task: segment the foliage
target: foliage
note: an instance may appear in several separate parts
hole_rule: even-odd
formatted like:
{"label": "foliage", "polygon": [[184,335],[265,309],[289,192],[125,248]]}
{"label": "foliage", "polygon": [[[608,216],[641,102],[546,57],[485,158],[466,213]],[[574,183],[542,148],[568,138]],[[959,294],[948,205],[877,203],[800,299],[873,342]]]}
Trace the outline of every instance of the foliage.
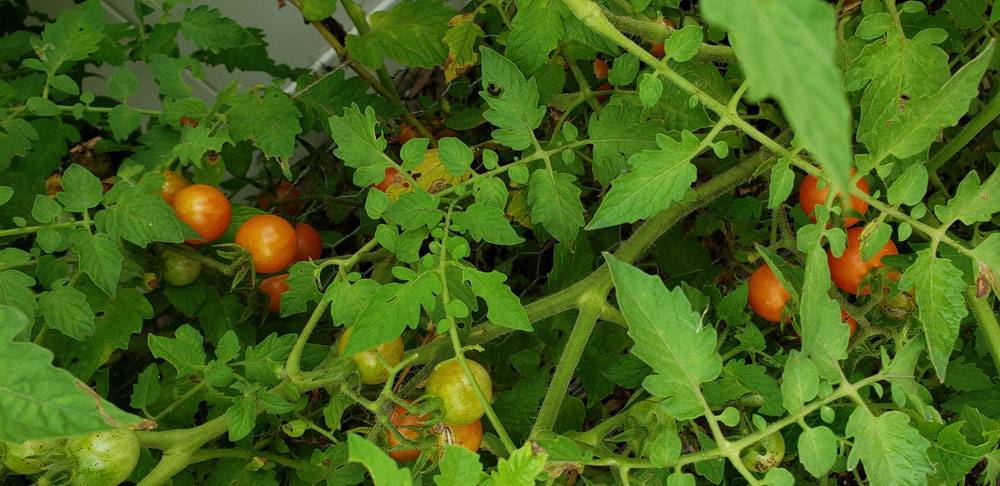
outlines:
{"label": "foliage", "polygon": [[[86,0],[50,19],[19,0],[0,4],[0,476],[4,484],[116,484],[124,477],[143,486],[168,484],[341,485],[590,485],[995,484],[1000,474],[1000,336],[994,295],[1000,290],[1000,97],[995,25],[1000,9],[984,0],[700,0],[487,0],[476,3],[406,0],[370,16],[352,0],[290,0],[278,4],[303,16],[302,38],[315,29],[336,53],[339,64],[319,73],[274,61],[262,30],[243,26],[212,6],[137,0],[132,24],[112,22],[97,0]],[[772,275],[766,321],[746,306],[758,297],[748,277],[765,264]],[[124,452],[113,471],[85,466],[97,437]],[[222,66],[234,80],[212,100],[194,90],[206,71]],[[173,206],[175,193],[188,183],[216,195],[212,205]],[[812,201],[807,215],[793,193],[807,175]],[[457,426],[482,424],[482,442],[455,437]],[[253,72],[271,82],[243,86],[240,74]],[[275,2],[253,2],[262,15],[274,15]],[[350,18],[357,32],[349,35],[337,18]]]}

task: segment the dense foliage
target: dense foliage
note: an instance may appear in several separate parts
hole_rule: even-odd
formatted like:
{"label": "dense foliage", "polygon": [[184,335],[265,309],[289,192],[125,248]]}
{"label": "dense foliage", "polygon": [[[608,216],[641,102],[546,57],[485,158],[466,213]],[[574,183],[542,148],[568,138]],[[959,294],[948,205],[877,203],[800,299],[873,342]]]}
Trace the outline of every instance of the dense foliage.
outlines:
{"label": "dense foliage", "polygon": [[[1000,268],[1000,109],[996,4],[985,0],[700,0],[485,0],[477,3],[407,0],[369,16],[354,0],[244,0],[264,18],[283,8],[303,15],[302,42],[319,32],[340,59],[322,73],[273,61],[263,31],[238,24],[213,7],[169,0],[135,0],[134,22],[112,23],[97,0],[85,0],[52,19],[17,0],[0,2],[0,480],[10,485],[357,485],[724,485],[863,484],[878,486],[996,484],[1000,473],[1000,329],[995,308]],[[213,99],[198,97],[195,87],[208,68],[231,71],[233,81]],[[248,73],[272,79],[268,84],[242,85]]]}

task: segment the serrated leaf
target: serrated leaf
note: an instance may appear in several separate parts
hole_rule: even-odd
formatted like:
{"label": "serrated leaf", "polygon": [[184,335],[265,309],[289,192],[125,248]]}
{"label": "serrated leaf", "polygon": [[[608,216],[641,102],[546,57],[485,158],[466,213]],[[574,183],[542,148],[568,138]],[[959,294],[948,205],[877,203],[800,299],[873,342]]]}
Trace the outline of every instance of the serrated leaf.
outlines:
{"label": "serrated leaf", "polygon": [[203,156],[208,153],[221,151],[223,146],[227,143],[232,143],[227,131],[219,130],[214,133],[206,123],[190,129],[183,133],[181,143],[173,147],[171,155],[179,160],[183,166],[192,165],[200,168]]}
{"label": "serrated leaf", "polygon": [[350,462],[358,462],[364,465],[369,471],[375,486],[412,486],[412,479],[409,468],[397,468],[396,461],[391,458],[378,446],[351,432],[347,437],[350,450],[349,457]]}
{"label": "serrated leaf", "polygon": [[848,468],[855,467],[859,460],[863,463],[867,477],[874,484],[889,486],[914,486],[927,484],[926,475],[934,472],[934,467],[929,460],[927,452],[930,443],[908,424],[910,418],[900,411],[888,411],[875,418],[866,407],[856,407],[850,417],[846,427],[846,434],[854,438],[854,445],[848,458]]}
{"label": "serrated leaf", "polygon": [[103,197],[103,188],[99,179],[80,164],[73,164],[66,169],[61,180],[63,191],[58,193],[57,198],[68,211],[80,213],[97,206]]}
{"label": "serrated leaf", "polygon": [[105,196],[106,209],[98,212],[94,217],[98,230],[108,234],[112,239],[121,238],[144,248],[154,241],[179,243],[184,239],[181,227],[170,206],[164,202],[158,194],[149,193],[145,186],[124,182],[115,185]]}
{"label": "serrated leaf", "polygon": [[0,170],[6,170],[9,166],[14,157],[22,157],[27,156],[31,147],[31,140],[37,140],[39,136],[36,130],[25,120],[20,118],[16,118],[12,120],[0,120],[0,126],[3,130],[0,134]]}
{"label": "serrated leaf", "polygon": [[231,97],[229,103],[231,107],[227,114],[229,133],[233,140],[250,140],[254,145],[262,150],[267,157],[275,157],[282,161],[288,161],[293,155],[296,136],[302,132],[299,122],[301,115],[290,98],[277,87],[270,86],[265,88],[236,94]]}
{"label": "serrated leaf", "polygon": [[495,324],[512,329],[527,331],[532,331],[531,324],[525,311],[518,298],[505,283],[507,276],[495,270],[488,273],[479,271],[470,266],[463,266],[463,280],[470,284],[475,295],[486,301],[488,309],[487,317]]}
{"label": "serrated leaf", "polygon": [[495,470],[490,475],[494,485],[515,486],[535,486],[535,476],[541,473],[546,463],[547,454],[543,452],[535,453],[531,443],[526,443],[520,448],[516,450],[506,459],[500,459]]}
{"label": "serrated leaf", "polygon": [[400,336],[406,327],[414,327],[418,324],[421,307],[431,312],[435,307],[434,296],[440,294],[442,290],[441,283],[436,274],[426,272],[409,281],[402,283],[390,283],[379,288],[367,306],[361,310],[356,323],[351,327],[352,331],[351,338],[345,347],[343,355],[348,355],[367,350],[384,342],[389,342]]}
{"label": "serrated leaf", "polygon": [[927,345],[930,359],[940,380],[944,379],[950,356],[958,337],[960,322],[968,313],[963,293],[966,286],[962,278],[962,271],[949,260],[937,257],[931,249],[917,251],[917,257],[913,264],[905,270],[897,285],[904,289],[916,287],[916,301],[918,308],[918,317],[927,338]]}
{"label": "serrated leaf", "polygon": [[988,221],[994,213],[1000,212],[1000,197],[996,197],[1000,192],[1000,170],[995,170],[987,180],[980,185],[980,179],[977,171],[970,171],[959,184],[954,196],[945,206],[935,206],[934,212],[944,225],[949,226],[957,220],[967,225]]}
{"label": "serrated leaf", "polygon": [[246,33],[243,27],[235,21],[227,17],[223,17],[218,9],[209,7],[205,5],[201,5],[195,8],[185,10],[181,24],[181,32],[185,39],[191,40],[200,49],[208,49],[214,51],[228,48],[245,47],[254,43],[255,39]]}
{"label": "serrated leaf", "polygon": [[449,22],[449,27],[442,40],[448,48],[448,53],[444,64],[445,82],[451,82],[474,65],[478,59],[478,54],[475,48],[478,39],[485,35],[483,31],[477,24],[473,22],[474,14],[468,13],[453,17]]}
{"label": "serrated leaf", "polygon": [[460,446],[448,444],[444,449],[444,453],[440,461],[439,469],[439,473],[433,477],[435,485],[440,486],[463,486],[468,483],[469,478],[475,478],[479,476],[483,467],[479,460],[479,455]]}
{"label": "serrated leaf", "polygon": [[537,105],[539,98],[537,84],[534,79],[526,80],[521,71],[509,60],[490,48],[482,47],[483,87],[492,86],[501,92],[496,97],[484,90],[481,94],[490,109],[483,114],[484,118],[496,127],[491,134],[497,141],[515,150],[523,150],[529,147],[534,139],[533,130],[539,127],[546,111],[546,107]]}
{"label": "serrated leaf", "polygon": [[81,341],[88,339],[94,333],[94,314],[87,302],[85,294],[72,287],[64,287],[60,286],[39,295],[39,303],[46,325],[74,339]]}
{"label": "serrated leaf", "polygon": [[100,288],[110,297],[116,294],[118,281],[122,270],[123,257],[117,243],[104,233],[91,234],[86,228],[78,228],[72,235],[70,239],[73,245],[72,250],[80,258],[80,269],[86,273],[94,282]]}
{"label": "serrated leaf", "polygon": [[[581,190],[574,183],[578,179],[571,174],[560,173],[541,167],[533,172],[529,178],[526,200],[531,218],[531,222],[544,225],[545,229],[549,232],[559,241],[565,244],[572,244],[584,222],[583,215],[584,208],[580,199]],[[513,199],[507,211],[512,211],[514,204]]]}
{"label": "serrated leaf", "polygon": [[153,404],[159,398],[161,390],[159,369],[156,363],[150,363],[139,375],[137,381],[133,386],[133,391],[130,400],[130,406],[135,409],[141,409]]}
{"label": "serrated leaf", "polygon": [[50,74],[54,74],[65,69],[62,64],[85,59],[97,50],[104,37],[104,11],[98,0],[89,0],[80,4],[78,10],[69,10],[61,12],[52,23],[45,24],[40,40],[35,38],[31,39],[32,45],[41,62],[30,67],[45,71]]}
{"label": "serrated leaf", "polygon": [[452,215],[454,221],[469,233],[475,241],[486,241],[490,243],[502,245],[514,245],[526,241],[518,235],[511,226],[509,221],[504,216],[504,211],[498,207],[485,205],[477,202],[468,206],[465,211],[457,212]]}
{"label": "serrated leaf", "polygon": [[189,325],[185,323],[175,331],[174,338],[165,337],[152,334],[148,335],[148,343],[150,351],[154,356],[165,360],[175,367],[179,376],[187,375],[204,366],[207,358],[204,348],[204,340],[200,332]]}
{"label": "serrated leaf", "polygon": [[390,10],[371,13],[369,19],[370,31],[361,36],[347,36],[346,46],[351,53],[357,49],[367,53],[378,52],[378,56],[362,56],[362,61],[371,68],[378,68],[382,63],[383,56],[388,57],[404,65],[428,68],[444,64],[448,51],[443,39],[447,32],[449,20],[457,13],[452,9],[443,3],[423,1],[400,2]]}
{"label": "serrated leaf", "polygon": [[123,100],[133,95],[139,91],[139,81],[131,70],[124,66],[119,68],[108,78],[107,87],[108,96],[118,99]]}

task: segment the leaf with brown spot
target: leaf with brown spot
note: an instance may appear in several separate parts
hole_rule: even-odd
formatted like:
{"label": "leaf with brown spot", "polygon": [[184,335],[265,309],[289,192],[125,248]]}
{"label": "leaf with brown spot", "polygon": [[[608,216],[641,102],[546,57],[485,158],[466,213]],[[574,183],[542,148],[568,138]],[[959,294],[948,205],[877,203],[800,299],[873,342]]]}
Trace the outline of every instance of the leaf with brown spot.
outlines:
{"label": "leaf with brown spot", "polygon": [[478,39],[484,35],[483,30],[473,22],[474,14],[468,13],[455,16],[449,22],[450,27],[446,33],[443,40],[448,47],[448,54],[444,66],[446,81],[450,82],[475,64],[478,57],[475,47]]}

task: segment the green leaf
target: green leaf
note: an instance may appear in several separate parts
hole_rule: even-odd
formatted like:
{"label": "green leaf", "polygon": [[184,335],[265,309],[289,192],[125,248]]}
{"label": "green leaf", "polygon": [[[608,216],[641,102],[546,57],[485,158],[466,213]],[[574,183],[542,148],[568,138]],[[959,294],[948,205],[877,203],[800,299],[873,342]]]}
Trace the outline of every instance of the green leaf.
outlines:
{"label": "green leaf", "polygon": [[478,478],[482,470],[482,465],[479,461],[479,455],[464,448],[456,445],[449,444],[445,447],[443,456],[440,461],[439,469],[439,473],[433,477],[434,483],[438,486],[463,486],[468,484],[470,478]]}
{"label": "green leaf", "polygon": [[771,170],[770,177],[768,209],[774,209],[787,199],[794,187],[795,174],[791,169],[787,159],[781,159]]}
{"label": "green leaf", "polygon": [[98,50],[100,42],[104,39],[104,10],[98,0],[89,0],[80,4],[78,10],[67,10],[60,13],[54,22],[45,25],[40,39],[32,38],[31,43],[41,62],[33,61],[24,63],[33,69],[41,70],[53,75],[66,69],[63,64],[82,60]]}
{"label": "green leaf", "polygon": [[973,253],[977,260],[977,268],[986,279],[993,284],[994,288],[1000,288],[998,281],[1000,278],[1000,233],[993,233],[973,249]]}
{"label": "green leaf", "polygon": [[78,228],[70,238],[73,245],[72,251],[80,257],[80,268],[93,280],[95,284],[109,296],[116,295],[118,281],[122,270],[123,257],[117,244],[105,233],[91,234],[86,228]]}
{"label": "green leaf", "polygon": [[415,191],[400,195],[398,200],[383,212],[383,217],[387,220],[398,225],[404,230],[408,230],[423,227],[432,228],[442,220],[444,215],[438,209],[438,202],[434,197],[423,191]]}
{"label": "green leaf", "polygon": [[28,99],[26,105],[27,111],[32,114],[37,116],[50,117],[61,113],[61,110],[53,101],[37,96]]}
{"label": "green leaf", "polygon": [[139,81],[131,70],[124,66],[117,69],[109,78],[107,82],[107,91],[109,96],[117,99],[124,100],[135,94],[139,91]]}
{"label": "green leaf", "polygon": [[656,77],[649,73],[643,73],[639,85],[639,96],[643,106],[648,108],[653,106],[661,99],[663,92],[663,83]]}
{"label": "green leaf", "polygon": [[837,457],[837,437],[827,426],[804,429],[798,439],[797,445],[801,462],[808,472],[816,477],[825,477],[833,466]]}
{"label": "green leaf", "polygon": [[936,465],[936,471],[935,476],[947,484],[962,484],[973,467],[980,462],[985,454],[993,450],[996,440],[990,440],[978,445],[971,445],[962,431],[965,422],[958,422],[942,426],[933,439],[928,454],[932,463]]}
{"label": "green leaf", "polygon": [[782,382],[781,389],[785,409],[794,414],[798,413],[803,404],[807,403],[817,396],[819,381],[819,376],[815,364],[796,350],[791,350],[789,357],[785,364],[784,370],[782,374]]}
{"label": "green leaf", "polygon": [[12,307],[0,306],[0,343],[0,367],[5,371],[0,376],[0,409],[5,410],[0,420],[0,441],[19,443],[29,440],[61,437],[110,429],[114,427],[138,426],[142,419],[124,412],[103,398],[67,371],[52,365],[53,352],[32,343],[10,341],[30,325],[27,316]]}
{"label": "green leaf", "polygon": [[536,81],[532,79],[526,81],[524,76],[511,61],[489,48],[482,47],[483,86],[496,88],[500,93],[495,97],[484,90],[481,94],[490,109],[483,114],[484,118],[496,127],[491,134],[497,141],[515,150],[523,150],[529,147],[534,139],[533,130],[539,127],[546,111],[545,106],[538,106],[538,90]]}
{"label": "green leaf", "polygon": [[[358,76],[346,77],[346,70],[338,70],[319,79],[310,75],[300,76],[297,81],[297,85],[300,90],[296,95],[296,101],[305,108],[302,112],[304,118],[308,120],[310,111],[318,122],[326,122],[331,116],[343,115],[346,107],[354,103],[366,107],[371,106],[377,115],[384,117],[396,117],[401,111],[398,106],[390,103],[373,93],[369,93],[370,85]],[[329,130],[329,124],[322,123],[324,130]]]}
{"label": "green leaf", "polygon": [[963,179],[956,190],[955,195],[945,206],[934,206],[934,213],[942,222],[943,226],[949,226],[957,220],[967,225],[989,221],[993,214],[1000,211],[1000,198],[993,196],[1000,193],[1000,171],[995,171],[981,186],[978,172],[970,171]]}
{"label": "green leaf", "polygon": [[639,67],[639,62],[636,57],[629,53],[625,53],[618,57],[614,60],[611,68],[608,73],[608,82],[615,86],[626,86],[631,84],[637,75]]}
{"label": "green leaf", "polygon": [[192,9],[188,9],[184,12],[181,27],[181,31],[185,39],[191,40],[200,49],[208,49],[216,52],[221,49],[241,47],[245,47],[256,43],[254,38],[246,33],[244,29],[240,24],[229,18],[223,17],[218,9],[210,8],[204,4]]}
{"label": "green leaf", "polygon": [[106,209],[98,212],[95,217],[95,222],[99,231],[106,233],[113,239],[121,238],[141,247],[146,247],[152,242],[171,242],[178,243],[183,241],[181,226],[170,206],[163,201],[159,194],[149,193],[147,186],[126,182],[119,182],[105,196],[104,202]]}
{"label": "green leaf", "polygon": [[19,271],[15,270],[0,270],[0,306],[9,307],[18,310],[26,316],[29,327],[24,332],[30,331],[33,326],[35,311],[37,305],[35,295],[31,289],[36,283],[34,278]]}
{"label": "green leaf", "polygon": [[153,74],[154,79],[158,85],[161,96],[168,96],[175,99],[189,98],[193,90],[184,81],[182,72],[190,67],[192,76],[200,79],[204,78],[200,63],[191,56],[171,57],[161,54],[154,54],[149,57],[148,64]]}
{"label": "green leaf", "polygon": [[235,398],[233,405],[225,412],[229,418],[228,439],[233,442],[239,441],[251,433],[256,425],[255,397],[243,395]]}
{"label": "green leaf", "polygon": [[171,338],[149,334],[148,339],[148,344],[150,351],[155,357],[163,359],[170,363],[177,371],[178,376],[187,375],[204,366],[207,359],[204,348],[204,339],[199,331],[187,324],[183,324],[175,332],[175,337]]}
{"label": "green leaf", "polygon": [[435,308],[435,295],[439,295],[442,290],[441,282],[436,274],[425,272],[407,282],[401,283],[390,283],[379,288],[367,306],[361,310],[356,323],[352,327],[352,335],[343,352],[345,356],[367,350],[385,342],[390,342],[400,336],[406,327],[415,327],[419,321],[421,306],[429,312]]}
{"label": "green leaf", "polygon": [[929,460],[927,451],[930,443],[909,425],[909,417],[900,411],[888,411],[875,418],[866,407],[857,407],[851,415],[846,426],[846,434],[854,439],[854,445],[848,458],[848,468],[853,469],[859,460],[863,463],[868,480],[873,484],[889,486],[914,486],[927,484],[926,475],[934,472],[935,468]]}
{"label": "green leaf", "polygon": [[548,455],[543,452],[535,453],[531,443],[526,443],[520,448],[516,450],[506,459],[501,458],[497,464],[497,468],[490,475],[494,485],[515,486],[532,486],[536,484],[535,477],[542,473]]}
{"label": "green leaf", "polygon": [[37,140],[39,136],[36,130],[25,120],[20,118],[16,118],[11,120],[0,120],[0,127],[3,131],[0,134],[0,170],[6,170],[9,166],[14,157],[22,157],[27,156],[31,147],[31,140]]}
{"label": "green leaf", "polygon": [[55,201],[42,194],[36,194],[31,212],[31,216],[40,223],[47,224],[51,222],[62,213],[62,207]]}
{"label": "green leaf", "polygon": [[295,139],[302,131],[298,120],[301,116],[291,99],[277,87],[270,86],[262,89],[257,89],[233,95],[230,100],[231,107],[227,114],[229,132],[234,141],[250,140],[254,145],[262,150],[267,157],[277,157],[279,161],[286,162],[292,157],[295,145]]}
{"label": "green leaf", "polygon": [[376,68],[382,65],[382,59],[386,56],[404,65],[429,68],[444,64],[448,51],[443,39],[448,29],[448,22],[457,12],[443,3],[425,0],[397,3],[391,10],[372,13],[369,18],[370,31],[361,36],[349,35],[346,40],[346,46],[351,53],[358,49],[367,53],[378,52],[378,56],[362,56],[361,60],[370,68]]}
{"label": "green leaf", "polygon": [[469,172],[474,156],[473,151],[459,139],[454,137],[449,137],[439,140],[439,157],[440,161],[445,167],[447,174],[458,177],[463,175]]}
{"label": "green leaf", "polygon": [[184,166],[193,165],[201,168],[201,162],[204,155],[211,152],[219,152],[226,143],[233,143],[226,130],[213,131],[206,123],[190,129],[183,133],[182,142],[174,146],[171,152],[172,156],[177,158]]}
{"label": "green leaf", "polygon": [[377,281],[369,279],[363,279],[351,284],[339,281],[335,281],[327,287],[323,299],[338,303],[330,307],[332,321],[337,325],[351,325],[356,321],[359,314],[368,304],[375,295],[380,285]]}
{"label": "green leaf", "polygon": [[495,324],[512,329],[521,330],[530,332],[532,328],[527,315],[518,298],[507,285],[503,285],[508,276],[495,270],[488,273],[482,272],[468,265],[462,265],[463,275],[462,279],[470,284],[475,295],[486,301],[488,308],[487,317]]}
{"label": "green leaf", "polygon": [[46,324],[50,327],[74,339],[81,341],[88,339],[94,333],[94,314],[87,302],[85,294],[72,287],[58,286],[39,295],[39,305]]}
{"label": "green leaf", "polygon": [[349,461],[362,463],[369,471],[375,486],[412,486],[412,479],[409,468],[398,468],[395,461],[391,458],[378,446],[351,432],[347,437],[350,450],[349,455]]}
{"label": "green leaf", "polygon": [[699,417],[706,412],[700,386],[717,378],[722,370],[721,356],[714,350],[718,339],[712,326],[703,326],[699,315],[692,310],[690,303],[680,287],[668,292],[658,276],[647,274],[606,254],[620,309],[628,324],[628,333],[634,342],[630,352],[652,367],[654,373],[644,380],[643,387],[655,396],[665,397],[660,407],[677,420],[686,420]]}
{"label": "green leaf", "polygon": [[141,409],[149,406],[156,402],[159,397],[161,392],[160,375],[156,362],[149,364],[139,375],[137,381],[133,386],[133,391],[130,400],[130,406],[135,409]]}
{"label": "green leaf", "polygon": [[590,115],[588,132],[594,147],[594,161],[593,168],[595,176],[601,184],[606,185],[630,168],[626,159],[645,150],[658,150],[657,135],[663,131],[663,124],[649,119],[641,106],[633,106],[619,100],[614,99],[599,112]]}
{"label": "green leaf", "polygon": [[837,380],[841,375],[839,361],[847,357],[846,350],[850,334],[849,327],[841,324],[840,306],[828,296],[831,280],[828,261],[819,232],[809,232],[810,229],[820,229],[820,225],[808,225],[799,231],[798,243],[799,249],[807,254],[800,304],[800,323],[802,335],[802,352],[810,357],[820,376],[829,380]]}
{"label": "green leaf", "polygon": [[914,206],[921,202],[927,190],[927,186],[929,178],[927,171],[923,164],[913,164],[897,179],[896,179],[888,189],[887,198],[890,204],[895,205],[905,204],[910,206]]}
{"label": "green leaf", "polygon": [[803,146],[835,175],[834,187],[839,189],[848,186],[848,171],[851,163],[850,110],[841,86],[841,76],[834,62],[836,42],[834,12],[826,3],[816,0],[749,1],[745,0],[707,0],[701,4],[706,21],[726,28],[749,84],[748,97],[759,100],[771,94],[777,99]]}
{"label": "green leaf", "polygon": [[[315,271],[316,265],[309,262],[301,262],[295,264],[289,271],[289,275],[286,280],[290,289],[281,295],[280,315],[284,317],[305,311],[310,303],[319,302],[322,296],[316,282]],[[340,301],[336,301],[338,306],[344,304]]]}
{"label": "green leaf", "polygon": [[923,327],[927,340],[929,357],[939,378],[944,380],[949,359],[958,336],[961,321],[968,313],[963,294],[966,285],[962,278],[962,271],[947,259],[937,258],[932,250],[928,248],[917,252],[917,257],[913,264],[905,270],[898,284],[899,288],[906,289],[916,286],[915,296],[918,308],[918,318]]}
{"label": "green leaf", "polygon": [[664,42],[664,46],[665,58],[674,60],[678,62],[686,62],[692,59],[697,52],[701,45],[703,38],[702,27],[695,25],[688,25],[676,31],[667,38]]}
{"label": "green leaf", "polygon": [[108,116],[108,121],[112,129],[114,137],[119,140],[123,140],[133,133],[140,126],[142,118],[140,113],[123,104],[113,107]]}
{"label": "green leaf", "polygon": [[503,209],[506,207],[507,201],[509,195],[506,184],[501,179],[494,177],[477,177],[474,181],[473,193],[476,203]]}
{"label": "green leaf", "polygon": [[574,184],[577,180],[575,175],[555,172],[542,167],[532,173],[528,182],[527,201],[532,222],[541,224],[559,241],[566,244],[571,244],[575,241],[577,233],[584,223],[583,214],[584,209],[580,197],[581,189]]}
{"label": "green leaf", "polygon": [[696,136],[685,130],[679,143],[666,135],[657,136],[658,150],[646,150],[630,157],[631,171],[616,178],[612,183],[611,189],[603,200],[594,217],[588,225],[588,229],[597,229],[645,219],[679,201],[690,189],[697,176],[697,169],[690,161],[704,148]]}
{"label": "green leaf", "polygon": [[336,10],[337,6],[337,0],[303,0],[302,12],[304,19],[311,21],[321,21],[326,19],[332,15]]}
{"label": "green leaf", "polygon": [[479,203],[473,203],[467,207],[465,211],[457,212],[452,215],[454,221],[469,233],[476,242],[482,241],[502,245],[514,245],[526,241],[515,232],[510,223],[505,217],[503,209],[497,207]]}
{"label": "green leaf", "polygon": [[354,183],[363,187],[380,182],[384,177],[384,169],[389,166],[387,159],[384,153],[387,143],[384,137],[376,137],[375,128],[378,122],[374,110],[368,106],[362,114],[357,105],[352,103],[351,108],[345,108],[342,116],[333,116],[328,119],[330,134],[337,146],[334,151],[335,155],[343,160],[348,167],[359,169],[354,176]]}

